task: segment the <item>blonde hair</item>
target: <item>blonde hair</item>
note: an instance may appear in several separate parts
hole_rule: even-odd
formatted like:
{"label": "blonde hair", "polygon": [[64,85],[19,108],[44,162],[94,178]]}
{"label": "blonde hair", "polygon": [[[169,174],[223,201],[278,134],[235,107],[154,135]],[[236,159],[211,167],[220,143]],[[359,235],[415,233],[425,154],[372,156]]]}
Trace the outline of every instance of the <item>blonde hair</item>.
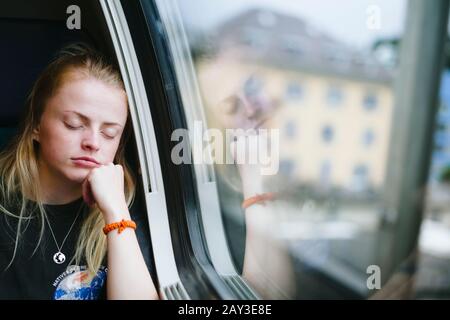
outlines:
{"label": "blonde hair", "polygon": [[[18,244],[21,235],[32,218],[32,214],[36,209],[41,223],[39,238],[33,253],[37,250],[44,234],[45,220],[46,214],[42,200],[37,159],[39,144],[33,140],[33,131],[39,124],[47,102],[63,84],[68,73],[76,73],[86,78],[92,77],[101,81],[108,85],[126,91],[118,69],[97,52],[84,44],[78,43],[64,47],[50,64],[43,71],[34,84],[27,101],[27,109],[17,136],[0,155],[0,195],[3,203],[0,207],[0,211],[7,215],[18,219],[15,238],[15,245],[12,257],[8,267],[12,264],[17,252]],[[107,244],[102,229],[105,223],[102,214],[95,205],[89,209],[89,213],[83,223],[77,241],[75,254],[71,261],[79,264],[84,258],[91,276],[98,271],[106,254]],[[135,179],[125,159],[124,153],[125,145],[131,130],[129,116],[115,156],[114,163],[122,165],[124,172],[124,179],[125,196],[129,207],[134,199],[135,189]],[[19,213],[13,213],[8,210],[8,205],[18,209]],[[35,199],[34,208],[28,206],[34,202],[28,199]]]}

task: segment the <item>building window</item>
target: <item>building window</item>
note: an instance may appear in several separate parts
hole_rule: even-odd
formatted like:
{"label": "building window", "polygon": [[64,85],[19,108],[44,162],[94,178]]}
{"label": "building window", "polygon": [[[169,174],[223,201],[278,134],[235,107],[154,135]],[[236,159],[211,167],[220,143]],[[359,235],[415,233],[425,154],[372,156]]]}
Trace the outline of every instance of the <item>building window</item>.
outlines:
{"label": "building window", "polygon": [[363,145],[367,147],[371,146],[374,142],[375,138],[375,135],[372,129],[369,129],[365,130],[362,137]]}
{"label": "building window", "polygon": [[341,88],[337,86],[330,86],[327,91],[327,95],[326,97],[328,105],[336,106],[341,104],[343,100],[343,94]]}
{"label": "building window", "polygon": [[294,174],[295,166],[295,165],[294,161],[285,159],[284,159],[280,161],[279,167],[279,171],[282,175],[290,177]]}
{"label": "building window", "polygon": [[368,167],[364,164],[359,164],[355,166],[353,170],[353,174],[351,188],[353,191],[358,192],[366,190],[369,186],[369,182],[368,180],[369,176],[369,172]]}
{"label": "building window", "polygon": [[322,132],[322,138],[325,143],[328,143],[332,141],[334,136],[334,131],[332,127],[333,126],[327,125],[323,127]]}
{"label": "building window", "polygon": [[331,173],[332,169],[330,161],[326,160],[322,162],[320,169],[320,185],[323,187],[329,187],[331,182]]}
{"label": "building window", "polygon": [[285,134],[287,138],[293,138],[296,136],[297,132],[297,127],[295,122],[294,121],[290,121],[286,123],[285,128]]}
{"label": "building window", "polygon": [[365,109],[369,111],[373,110],[377,107],[378,101],[377,96],[373,93],[366,93],[364,96],[363,101],[363,105]]}
{"label": "building window", "polygon": [[297,82],[289,82],[286,88],[286,94],[285,92],[286,99],[291,100],[300,100],[303,96],[303,87]]}

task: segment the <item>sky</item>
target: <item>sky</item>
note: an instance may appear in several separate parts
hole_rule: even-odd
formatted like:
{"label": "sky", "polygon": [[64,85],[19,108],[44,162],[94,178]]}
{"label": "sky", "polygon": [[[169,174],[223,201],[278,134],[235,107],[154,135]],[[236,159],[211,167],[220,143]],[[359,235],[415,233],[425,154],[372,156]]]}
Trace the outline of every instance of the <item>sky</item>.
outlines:
{"label": "sky", "polygon": [[[405,15],[407,4],[407,0],[177,0],[183,18],[188,26],[207,30],[241,12],[256,7],[270,9],[282,13],[300,17],[308,22],[313,26],[326,33],[338,40],[355,47],[366,48],[377,38],[383,37],[402,36],[405,20]],[[370,29],[366,26],[375,7],[380,22],[378,28]]]}

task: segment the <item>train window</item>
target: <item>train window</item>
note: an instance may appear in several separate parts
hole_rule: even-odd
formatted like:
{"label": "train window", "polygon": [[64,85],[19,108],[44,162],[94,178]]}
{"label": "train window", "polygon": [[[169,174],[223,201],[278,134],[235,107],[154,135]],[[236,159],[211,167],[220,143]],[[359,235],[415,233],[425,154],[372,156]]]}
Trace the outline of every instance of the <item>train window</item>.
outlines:
{"label": "train window", "polygon": [[[263,299],[409,299],[450,298],[450,66],[448,24],[449,1],[351,0],[335,5],[326,0],[215,0],[137,0],[133,1],[43,0],[39,7],[29,6],[27,0],[0,4],[1,69],[0,152],[14,136],[26,97],[35,78],[64,44],[77,41],[88,43],[119,64],[129,99],[134,132],[125,152],[131,168],[137,176],[137,191],[134,209],[141,224],[140,248],[163,299],[214,298]],[[81,28],[67,28],[68,6],[80,6],[82,15]]]}
{"label": "train window", "polygon": [[431,145],[431,162],[426,186],[424,210],[419,234],[415,286],[415,295],[419,298],[450,299],[450,279],[449,275],[450,257],[450,215],[448,198],[450,195],[448,186],[450,179],[450,156],[448,147],[449,139],[448,130],[450,123],[448,115],[448,107],[450,103],[450,58],[447,54],[444,58],[444,64],[441,75],[441,81],[437,103],[437,110],[435,118],[433,137]]}
{"label": "train window", "polygon": [[[437,285],[441,278],[448,282],[448,252],[450,248],[448,222],[448,167],[446,118],[448,75],[445,71],[441,88],[440,134],[442,143],[434,147],[430,183],[433,187],[427,201],[425,220],[422,220],[424,189],[431,155],[430,147],[440,75],[437,71],[441,65],[448,4],[413,1],[348,1],[334,5],[327,1],[194,1],[157,2],[168,38],[190,128],[200,120],[205,139],[191,143],[211,146],[213,162],[195,162],[205,237],[214,266],[227,282],[240,275],[257,296],[264,298],[408,298],[449,297],[448,284]],[[236,147],[241,140],[253,153],[266,140],[270,141],[270,162],[238,162]],[[223,142],[220,146],[213,144],[210,135]],[[261,170],[274,163],[277,170]],[[291,79],[301,79],[301,85]]]}

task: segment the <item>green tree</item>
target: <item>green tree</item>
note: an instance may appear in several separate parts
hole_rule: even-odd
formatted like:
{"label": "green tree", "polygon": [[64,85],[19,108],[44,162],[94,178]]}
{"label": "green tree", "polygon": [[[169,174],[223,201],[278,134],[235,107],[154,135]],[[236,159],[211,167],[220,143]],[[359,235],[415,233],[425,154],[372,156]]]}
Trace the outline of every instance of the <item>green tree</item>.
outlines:
{"label": "green tree", "polygon": [[449,164],[445,167],[444,167],[440,175],[439,180],[439,181],[443,183],[450,184],[450,164]]}

